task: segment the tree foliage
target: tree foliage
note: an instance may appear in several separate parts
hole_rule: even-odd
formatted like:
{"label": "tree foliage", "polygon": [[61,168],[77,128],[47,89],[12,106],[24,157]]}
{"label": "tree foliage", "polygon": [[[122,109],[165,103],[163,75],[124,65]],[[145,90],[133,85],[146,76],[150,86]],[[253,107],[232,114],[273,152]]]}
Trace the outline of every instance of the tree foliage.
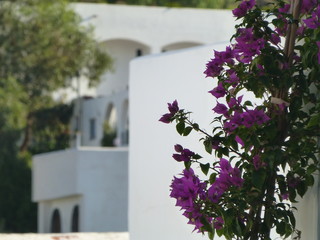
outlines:
{"label": "tree foliage", "polygon": [[[271,228],[283,239],[295,234],[294,239],[300,239],[301,231],[297,229],[294,213],[297,209],[291,203],[297,202],[315,182],[314,175],[319,173],[320,106],[319,96],[320,88],[320,3],[314,0],[293,0],[288,3],[281,0],[275,1],[273,5],[265,11],[255,4],[255,0],[242,0],[233,12],[234,16],[240,21],[236,28],[232,43],[223,51],[214,51],[214,57],[208,62],[204,73],[208,78],[213,78],[216,85],[210,92],[215,98],[216,106],[212,109],[215,115],[213,122],[212,131],[205,131],[190,118],[190,112],[180,108],[176,100],[168,104],[168,112],[159,119],[165,123],[175,122],[177,132],[182,136],[187,136],[193,131],[201,133],[204,150],[211,155],[203,157],[189,149],[178,144],[174,146],[173,159],[184,164],[184,172],[172,180],[170,196],[176,199],[176,205],[180,207],[191,224],[200,232],[207,232],[210,239],[216,234],[227,239],[255,240],[260,239],[271,240]],[[200,178],[194,170],[194,165],[201,170],[203,174]]]}
{"label": "tree foliage", "polygon": [[25,98],[21,102],[25,107],[27,112],[26,117],[26,128],[24,141],[22,142],[21,150],[25,151],[30,141],[32,119],[32,112],[38,110],[47,105],[46,99],[57,89],[70,86],[74,77],[78,77],[80,74],[85,76],[89,79],[90,85],[94,85],[98,83],[101,74],[111,68],[111,59],[100,47],[97,41],[94,39],[92,30],[81,26],[81,18],[62,0],[55,1],[25,0],[26,1],[8,2],[2,2],[0,10],[0,53],[0,85],[11,85],[8,81],[15,80],[19,87]]}
{"label": "tree foliage", "polygon": [[71,9],[66,1],[60,0],[55,1],[43,0],[25,0],[21,1],[1,1],[0,6],[0,133],[0,231],[11,232],[36,232],[36,206],[31,201],[31,154],[67,148],[69,138],[69,122],[73,106],[63,105],[56,106],[51,96],[57,89],[70,86],[74,77],[85,75],[92,86],[99,82],[100,75],[111,68],[112,60],[99,45],[93,35],[93,29],[82,26],[80,17]]}

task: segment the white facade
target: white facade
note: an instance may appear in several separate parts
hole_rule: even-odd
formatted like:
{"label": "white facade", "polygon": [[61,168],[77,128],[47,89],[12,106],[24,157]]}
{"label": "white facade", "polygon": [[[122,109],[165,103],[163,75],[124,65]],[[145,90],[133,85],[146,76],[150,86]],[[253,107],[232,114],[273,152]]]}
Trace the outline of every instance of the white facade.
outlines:
{"label": "white facade", "polygon": [[[53,230],[53,222],[57,222],[56,215],[58,209],[60,217],[60,232],[72,232],[72,221],[75,207],[78,207],[78,231],[128,231],[128,225],[128,166],[128,152],[119,147],[128,145],[130,119],[129,112],[129,101],[130,83],[134,86],[135,82],[129,82],[129,64],[132,59],[143,55],[154,54],[228,40],[233,31],[234,21],[230,11],[212,10],[177,9],[157,7],[125,6],[114,5],[82,3],[72,5],[83,19],[83,24],[92,24],[95,28],[95,36],[106,50],[114,58],[114,71],[103,76],[101,84],[95,89],[88,89],[85,78],[75,79],[75,88],[78,92],[70,89],[62,90],[56,93],[56,98],[70,100],[78,96],[83,96],[76,101],[72,123],[73,131],[78,133],[79,139],[74,138],[72,145],[78,148],[69,150],[37,155],[33,162],[33,200],[39,203],[38,232],[49,232]],[[103,134],[103,126],[106,121],[115,128],[117,136],[114,140],[115,148],[102,149],[96,148],[85,149],[81,146],[100,147]],[[188,68],[181,63],[175,62],[170,71],[174,71],[176,67]],[[154,81],[154,77],[152,73],[145,75],[151,85]],[[146,94],[143,86],[140,90],[141,95]],[[161,66],[157,66],[165,72],[169,71]],[[118,196],[116,201],[109,196]],[[119,196],[114,193],[121,189]],[[146,109],[145,115],[151,109]],[[110,207],[115,211],[110,213]]]}
{"label": "white facade", "polygon": [[[132,6],[100,4],[81,3],[73,5],[74,9],[80,14],[83,19],[83,24],[93,25],[95,29],[95,37],[101,42],[101,46],[114,58],[114,71],[105,74],[102,78],[100,85],[95,89],[88,89],[85,79],[80,79],[81,84],[77,87],[77,81],[75,81],[75,89],[79,87],[79,94],[82,96],[88,96],[98,97],[98,100],[94,99],[86,100],[86,98],[82,99],[81,110],[76,107],[73,130],[77,129],[76,128],[77,117],[80,116],[81,134],[81,145],[90,146],[100,146],[103,122],[108,118],[108,113],[110,106],[114,106],[118,121],[116,128],[117,134],[116,145],[124,146],[128,145],[128,115],[129,99],[126,97],[130,88],[129,83],[129,62],[136,57],[192,47],[207,44],[220,42],[228,40],[233,33],[235,23],[231,11],[225,10],[183,9],[156,7]],[[61,90],[55,98],[61,98],[66,95],[68,100],[77,97],[76,92],[69,89],[65,91]],[[96,133],[94,139],[87,134],[90,130],[90,122],[93,118],[96,123],[95,126]],[[73,145],[77,145],[74,141]]]}
{"label": "white facade", "polygon": [[83,147],[79,149],[73,149],[37,155],[33,160],[33,201],[38,202],[38,231],[43,233],[52,232],[52,225],[53,215],[55,208],[59,211],[61,226],[61,232],[72,232],[72,215],[74,207],[78,206],[79,210],[78,226],[78,231],[87,232],[122,232],[128,230],[127,222],[128,202],[128,152],[126,148],[97,148]]}

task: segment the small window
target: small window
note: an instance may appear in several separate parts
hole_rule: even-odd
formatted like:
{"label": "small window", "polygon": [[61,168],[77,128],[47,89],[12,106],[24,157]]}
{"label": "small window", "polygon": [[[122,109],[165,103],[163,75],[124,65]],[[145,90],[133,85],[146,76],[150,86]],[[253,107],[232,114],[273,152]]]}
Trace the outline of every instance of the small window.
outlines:
{"label": "small window", "polygon": [[53,212],[51,222],[51,233],[61,233],[61,221],[60,214],[58,209],[55,209]]}
{"label": "small window", "polygon": [[77,205],[73,208],[72,217],[71,228],[71,232],[79,232],[79,206]]}
{"label": "small window", "polygon": [[138,57],[143,55],[143,53],[141,49],[137,49],[136,52],[136,56]]}
{"label": "small window", "polygon": [[90,140],[92,140],[96,138],[96,119],[92,118],[91,120],[90,118]]}

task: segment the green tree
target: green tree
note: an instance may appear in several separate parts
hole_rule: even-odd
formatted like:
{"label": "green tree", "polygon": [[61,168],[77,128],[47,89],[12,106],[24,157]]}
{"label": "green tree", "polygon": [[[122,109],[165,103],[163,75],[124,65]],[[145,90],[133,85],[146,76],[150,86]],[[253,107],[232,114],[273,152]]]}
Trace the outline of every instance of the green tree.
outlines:
{"label": "green tree", "polygon": [[53,1],[45,0],[24,0],[26,1],[8,2],[3,2],[0,11],[0,20],[1,24],[0,29],[0,85],[7,85],[10,80],[15,79],[21,90],[26,97],[23,103],[26,109],[25,128],[24,138],[20,147],[20,151],[26,151],[32,135],[33,113],[47,105],[48,96],[51,96],[52,92],[60,88],[70,86],[73,78],[79,76],[79,74],[84,75],[90,80],[90,84],[95,86],[99,81],[100,75],[110,68],[112,60],[100,47],[96,40],[94,39],[92,30],[81,26],[81,19],[68,5],[66,1],[62,0]]}
{"label": "green tree", "polygon": [[0,232],[36,232],[36,204],[31,202],[31,154],[65,148],[68,144],[68,127],[72,106],[62,105],[56,106],[51,96],[54,91],[60,88],[70,86],[73,78],[84,74],[90,81],[91,86],[98,83],[100,75],[111,67],[112,60],[99,46],[93,35],[92,28],[86,28],[81,25],[81,19],[68,5],[66,1],[60,0],[55,1],[41,0],[25,0],[23,1],[1,1],[0,16],[0,129]]}

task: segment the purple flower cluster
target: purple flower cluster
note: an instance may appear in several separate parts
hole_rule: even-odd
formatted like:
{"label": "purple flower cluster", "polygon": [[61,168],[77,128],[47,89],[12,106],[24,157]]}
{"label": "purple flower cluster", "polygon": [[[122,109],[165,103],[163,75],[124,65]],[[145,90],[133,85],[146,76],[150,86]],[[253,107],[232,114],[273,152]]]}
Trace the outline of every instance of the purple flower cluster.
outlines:
{"label": "purple flower cluster", "polygon": [[218,168],[220,168],[220,173],[218,178],[216,178],[215,182],[212,184],[208,190],[208,198],[214,203],[218,203],[223,194],[231,187],[233,186],[237,187],[241,187],[244,181],[241,177],[241,175],[240,170],[236,167],[233,168],[227,159],[221,158],[220,163]]}
{"label": "purple flower cluster", "polygon": [[262,167],[266,166],[266,163],[262,162],[260,155],[255,155],[252,160],[253,162],[253,163],[255,170],[257,170],[261,168]]}
{"label": "purple flower cluster", "polygon": [[[265,40],[262,38],[258,38],[255,36],[252,28],[240,28],[236,39],[236,43],[232,47],[228,46],[225,51],[217,52],[219,51],[214,51],[214,58],[209,61],[206,65],[206,69],[203,73],[208,77],[216,77],[220,75],[224,69],[224,65],[230,66],[230,67],[234,65],[235,59],[240,62],[244,63],[248,63],[252,61],[253,57],[260,54],[265,45]],[[226,82],[232,83],[232,85],[238,82],[238,78],[234,70],[228,69],[226,71],[229,77],[229,78]],[[220,85],[218,87],[210,92],[218,98],[224,96],[224,92]],[[273,34],[272,39],[273,43],[276,44],[280,41],[278,36],[274,35]],[[243,1],[248,3],[252,1],[250,1]]]}
{"label": "purple flower cluster", "polygon": [[226,90],[223,86],[221,82],[220,82],[218,86],[212,90],[208,92],[211,93],[215,98],[219,99],[218,98],[224,97],[227,92]]}
{"label": "purple flower cluster", "polygon": [[182,147],[181,145],[177,144],[174,147],[174,148],[177,153],[178,154],[173,154],[172,156],[176,161],[181,162],[186,162],[190,161],[191,157],[195,155],[196,154],[188,149]]}
{"label": "purple flower cluster", "polygon": [[184,170],[181,178],[174,177],[171,186],[171,190],[170,197],[175,198],[176,200],[176,206],[180,206],[182,210],[185,210],[183,214],[185,216],[189,219],[189,224],[195,225],[195,230],[199,231],[203,225],[201,221],[202,217],[206,219],[210,222],[211,218],[204,216],[200,211],[200,206],[196,204],[196,200],[201,199],[203,200],[206,199],[205,188],[206,190],[206,183],[200,181],[198,177],[194,173],[194,172],[191,168]]}
{"label": "purple flower cluster", "polygon": [[173,117],[174,117],[174,116],[179,110],[178,103],[176,99],[173,103],[168,103],[168,107],[169,113],[167,113],[163,115],[162,116],[159,120],[160,121],[164,123],[168,123],[167,124],[171,122]]}
{"label": "purple flower cluster", "polygon": [[317,6],[318,3],[317,2],[319,1],[315,0],[302,0],[301,7],[301,13],[307,13],[311,11],[309,10],[311,10],[316,6]]}
{"label": "purple flower cluster", "polygon": [[233,13],[235,17],[242,17],[246,15],[248,11],[249,10],[250,10],[254,7],[256,3],[255,0],[251,0],[247,1],[245,0],[241,2],[237,8],[232,11],[232,13]]}
{"label": "purple flower cluster", "polygon": [[238,127],[243,126],[249,128],[256,124],[261,125],[265,123],[270,120],[270,117],[265,114],[263,110],[255,109],[253,110],[246,110],[245,112],[241,112],[237,111],[231,116],[228,119],[224,124],[224,129],[228,132],[230,133],[237,129]]}
{"label": "purple flower cluster", "polygon": [[258,38],[254,36],[252,28],[240,28],[239,30],[238,28],[239,34],[239,35],[236,39],[237,43],[235,45],[234,50],[236,58],[239,62],[246,63],[250,63],[255,55],[260,55],[261,53],[261,49],[264,48],[265,42],[266,41],[262,38]]}
{"label": "purple flower cluster", "polygon": [[226,47],[226,50],[221,52],[215,51],[214,52],[214,58],[209,61],[206,66],[206,69],[204,73],[206,74],[206,77],[214,77],[219,76],[219,75],[224,68],[223,67],[224,64],[228,64],[232,65],[234,64],[234,60],[233,59],[235,55],[234,56],[234,52],[231,47]]}
{"label": "purple flower cluster", "polygon": [[310,18],[303,20],[307,27],[311,29],[316,29],[320,27],[320,5],[318,5],[318,6],[314,12],[312,12],[312,14]]}

